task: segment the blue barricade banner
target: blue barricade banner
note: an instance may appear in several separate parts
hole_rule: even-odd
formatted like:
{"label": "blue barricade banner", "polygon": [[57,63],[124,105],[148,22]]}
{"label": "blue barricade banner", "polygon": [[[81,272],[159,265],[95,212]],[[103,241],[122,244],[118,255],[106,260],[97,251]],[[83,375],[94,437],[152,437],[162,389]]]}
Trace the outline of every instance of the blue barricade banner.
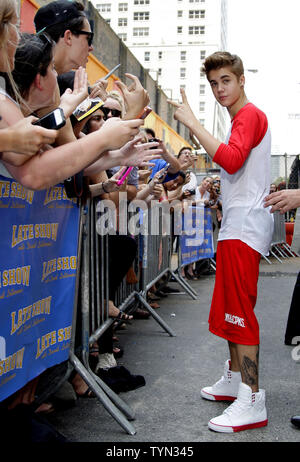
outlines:
{"label": "blue barricade banner", "polygon": [[0,176],[0,212],[1,216],[0,241],[0,401],[9,396],[48,368],[68,359],[71,336],[76,277],[79,218],[79,210],[75,200],[67,198],[63,185],[58,185],[43,191],[29,191],[13,180]]}
{"label": "blue barricade banner", "polygon": [[190,207],[183,215],[182,236],[180,237],[181,251],[181,262],[183,266],[197,261],[201,259],[210,258],[214,258],[214,252],[213,235],[211,209],[200,206],[198,207]]}

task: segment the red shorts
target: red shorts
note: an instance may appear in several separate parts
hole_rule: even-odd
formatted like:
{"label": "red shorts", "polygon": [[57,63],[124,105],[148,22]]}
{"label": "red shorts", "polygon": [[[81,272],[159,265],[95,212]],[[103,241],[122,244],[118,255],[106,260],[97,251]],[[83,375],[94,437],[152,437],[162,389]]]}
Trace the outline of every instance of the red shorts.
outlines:
{"label": "red shorts", "polygon": [[224,240],[218,242],[216,272],[215,284],[209,318],[209,330],[214,334],[224,338],[232,343],[248,345],[259,345],[259,326],[254,312],[257,296],[257,285],[259,274],[259,264],[261,256],[259,253],[240,240]]}

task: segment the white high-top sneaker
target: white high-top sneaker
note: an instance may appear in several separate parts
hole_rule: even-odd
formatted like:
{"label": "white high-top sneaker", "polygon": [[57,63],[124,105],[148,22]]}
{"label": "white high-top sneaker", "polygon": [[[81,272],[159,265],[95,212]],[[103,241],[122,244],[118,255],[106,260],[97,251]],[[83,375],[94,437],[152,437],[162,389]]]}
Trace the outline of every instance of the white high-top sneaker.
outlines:
{"label": "white high-top sneaker", "polygon": [[210,420],[208,426],[212,431],[230,433],[237,432],[249,429],[257,428],[265,426],[268,424],[267,413],[265,405],[265,390],[260,390],[256,393],[252,393],[252,389],[246,384],[241,382],[239,388],[237,399],[219,416]]}
{"label": "white high-top sneaker", "polygon": [[206,387],[201,390],[201,396],[207,400],[218,401],[233,401],[236,399],[239,387],[241,380],[241,376],[240,372],[232,372],[230,369],[230,360],[226,360],[224,368],[224,374],[219,381],[218,381],[213,385],[209,387]]}

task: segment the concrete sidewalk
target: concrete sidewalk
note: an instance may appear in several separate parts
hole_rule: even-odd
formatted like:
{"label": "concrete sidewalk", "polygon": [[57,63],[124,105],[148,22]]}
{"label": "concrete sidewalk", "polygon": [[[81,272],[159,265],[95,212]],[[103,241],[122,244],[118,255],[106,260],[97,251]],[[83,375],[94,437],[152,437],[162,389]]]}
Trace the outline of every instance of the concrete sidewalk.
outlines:
{"label": "concrete sidewalk", "polygon": [[[73,441],[82,442],[112,442],[116,443],[153,442],[300,442],[300,431],[290,424],[290,416],[300,413],[300,361],[293,361],[291,354],[293,347],[284,345],[284,336],[292,293],[297,275],[300,269],[300,258],[287,258],[282,265],[272,258],[272,266],[262,260],[256,314],[260,323],[261,340],[260,361],[260,386],[266,390],[269,424],[265,428],[246,431],[235,434],[221,434],[210,431],[207,426],[208,420],[222,413],[227,404],[203,400],[200,396],[200,389],[215,382],[222,375],[224,362],[228,356],[226,342],[208,332],[207,322],[214,282],[214,276],[205,277],[190,284],[198,292],[198,300],[192,300],[187,294],[179,295],[170,295],[160,301],[159,314],[176,333],[176,337],[170,337],[152,318],[148,320],[136,320],[123,331],[118,331],[118,336],[125,352],[117,364],[124,365],[133,374],[144,375],[146,382],[145,387],[120,395],[135,412],[136,419],[132,422],[137,432],[135,436],[129,436],[105,410],[96,398],[79,399],[75,408],[68,411],[55,413],[51,417],[51,422],[64,434]],[[174,282],[169,285],[179,288]]]}

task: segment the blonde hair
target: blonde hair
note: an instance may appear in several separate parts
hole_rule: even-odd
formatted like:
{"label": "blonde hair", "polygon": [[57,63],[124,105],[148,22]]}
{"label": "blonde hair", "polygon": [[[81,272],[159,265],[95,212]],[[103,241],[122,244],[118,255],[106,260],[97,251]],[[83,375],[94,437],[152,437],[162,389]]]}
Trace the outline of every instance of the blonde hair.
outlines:
{"label": "blonde hair", "polygon": [[116,100],[119,104],[121,108],[121,118],[123,118],[124,117],[126,113],[124,100],[122,96],[119,91],[113,90],[107,93],[107,98],[111,98]]}
{"label": "blonde hair", "polygon": [[17,16],[17,6],[15,0],[1,0],[0,7],[0,48],[2,49],[4,62],[8,79],[10,85],[13,93],[15,98],[18,102],[22,99],[20,95],[9,68],[9,60],[6,51],[7,44],[9,40],[9,27],[13,18]]}

